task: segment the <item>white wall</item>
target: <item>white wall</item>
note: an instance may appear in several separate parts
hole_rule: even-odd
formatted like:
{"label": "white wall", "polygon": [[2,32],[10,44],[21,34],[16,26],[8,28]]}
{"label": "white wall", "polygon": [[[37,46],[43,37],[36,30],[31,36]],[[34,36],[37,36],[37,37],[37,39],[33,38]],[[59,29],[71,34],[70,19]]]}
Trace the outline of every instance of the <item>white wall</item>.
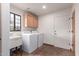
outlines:
{"label": "white wall", "polygon": [[2,39],[1,37],[2,41],[1,39],[2,45],[1,49],[2,47],[2,54],[3,56],[7,56],[10,55],[10,51],[9,48],[10,50],[9,43],[10,40],[9,39],[9,35],[10,25],[9,27],[10,23],[9,25],[10,17],[10,11],[9,13],[10,9],[10,4],[8,3],[1,3],[1,35]]}
{"label": "white wall", "polygon": [[76,30],[75,28],[76,32],[75,35],[76,33],[75,45],[75,54],[79,56],[79,4],[75,4],[75,20],[76,18],[75,22],[75,26]]}
{"label": "white wall", "polygon": [[[71,21],[69,19],[71,16],[71,8],[67,8],[69,9],[66,9],[59,11],[49,14],[41,16],[39,16],[39,26],[38,31],[44,33],[44,43],[50,44],[58,47],[67,49],[71,48],[71,45],[69,44],[73,43],[71,41],[71,33],[68,32],[71,31]],[[56,36],[55,34],[54,36],[55,32],[54,34],[55,29],[57,32]],[[57,25],[58,24],[60,25]],[[62,26],[63,26],[63,27],[62,28]]]}

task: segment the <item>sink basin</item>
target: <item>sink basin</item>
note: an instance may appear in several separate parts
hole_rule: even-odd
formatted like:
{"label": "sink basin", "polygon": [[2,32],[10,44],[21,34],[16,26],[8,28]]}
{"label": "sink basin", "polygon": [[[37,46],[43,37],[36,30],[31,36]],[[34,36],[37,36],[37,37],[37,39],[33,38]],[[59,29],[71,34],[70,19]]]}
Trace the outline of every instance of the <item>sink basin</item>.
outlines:
{"label": "sink basin", "polygon": [[21,32],[10,32],[10,37],[8,38],[13,39],[17,39],[21,38]]}

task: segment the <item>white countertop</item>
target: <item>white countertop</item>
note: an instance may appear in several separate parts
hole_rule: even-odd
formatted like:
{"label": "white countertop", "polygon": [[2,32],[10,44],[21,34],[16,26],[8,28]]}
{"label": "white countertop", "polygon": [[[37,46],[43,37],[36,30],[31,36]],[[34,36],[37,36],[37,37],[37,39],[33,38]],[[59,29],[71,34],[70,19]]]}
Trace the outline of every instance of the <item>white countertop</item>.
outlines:
{"label": "white countertop", "polygon": [[21,38],[21,36],[10,36],[10,39],[14,39]]}

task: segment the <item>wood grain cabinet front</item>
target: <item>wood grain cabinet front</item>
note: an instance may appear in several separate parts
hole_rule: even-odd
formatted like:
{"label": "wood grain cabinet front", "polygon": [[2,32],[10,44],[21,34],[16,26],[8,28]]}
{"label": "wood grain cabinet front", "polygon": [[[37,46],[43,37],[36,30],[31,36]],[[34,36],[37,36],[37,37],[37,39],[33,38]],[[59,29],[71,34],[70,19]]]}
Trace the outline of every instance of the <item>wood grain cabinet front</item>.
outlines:
{"label": "wood grain cabinet front", "polygon": [[27,26],[29,27],[33,27],[33,16],[28,14],[27,17]]}
{"label": "wood grain cabinet front", "polygon": [[38,27],[38,17],[30,13],[26,13],[28,14],[25,14],[25,27],[36,28]]}
{"label": "wood grain cabinet front", "polygon": [[33,23],[33,27],[37,28],[38,26],[38,17],[36,16],[34,16]]}

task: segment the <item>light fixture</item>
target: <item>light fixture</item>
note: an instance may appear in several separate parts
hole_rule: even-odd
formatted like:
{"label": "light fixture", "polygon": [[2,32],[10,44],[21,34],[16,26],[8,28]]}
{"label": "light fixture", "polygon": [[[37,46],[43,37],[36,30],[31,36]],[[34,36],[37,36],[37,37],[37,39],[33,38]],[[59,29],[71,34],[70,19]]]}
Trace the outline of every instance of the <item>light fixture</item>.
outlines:
{"label": "light fixture", "polygon": [[44,5],[41,7],[44,9],[46,9],[46,6]]}
{"label": "light fixture", "polygon": [[31,8],[27,8],[27,11],[31,10],[29,9]]}

